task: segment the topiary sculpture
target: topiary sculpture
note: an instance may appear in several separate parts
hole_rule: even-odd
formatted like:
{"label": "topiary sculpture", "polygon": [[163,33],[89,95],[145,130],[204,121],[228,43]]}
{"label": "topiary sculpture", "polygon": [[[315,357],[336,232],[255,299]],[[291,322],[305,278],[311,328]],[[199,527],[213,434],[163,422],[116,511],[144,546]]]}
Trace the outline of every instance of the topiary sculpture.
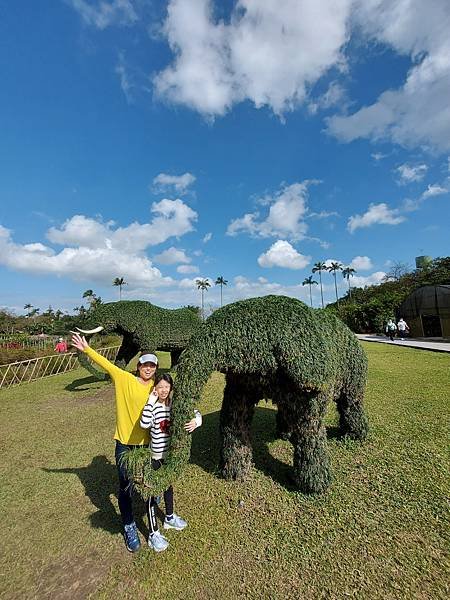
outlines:
{"label": "topiary sculpture", "polygon": [[151,469],[148,450],[143,448],[129,454],[128,466],[135,475],[135,485],[144,498],[167,488],[181,472],[190,455],[190,437],[183,431],[183,425],[190,417],[204,385],[214,370],[225,372],[226,382],[220,418],[220,430],[222,439],[221,470],[225,478],[242,479],[249,472],[252,462],[250,427],[255,405],[261,398],[271,398],[278,408],[277,429],[279,434],[289,435],[294,448],[294,477],[299,489],[307,494],[324,492],[330,482],[330,471],[326,443],[326,430],[323,422],[328,402],[333,399],[337,402],[341,433],[355,439],[365,439],[368,427],[363,405],[367,365],[366,356],[353,333],[334,315],[325,311],[311,309],[298,300],[279,296],[268,296],[237,302],[215,311],[192,338],[180,358],[173,397],[171,446],[164,466],[156,472]]}
{"label": "topiary sculpture", "polygon": [[[100,326],[90,330],[79,329],[82,333],[89,334],[96,333],[103,330],[107,333],[116,333],[123,336],[122,343],[114,363],[123,369],[138,352],[171,351],[172,365],[176,364],[179,357],[193,333],[201,324],[198,311],[188,308],[176,309],[172,310],[158,307],[146,301],[120,301],[102,304],[96,307],[89,320],[91,324]],[[84,353],[79,353],[79,361],[90,372],[100,379],[108,379],[109,376],[92,365]]]}

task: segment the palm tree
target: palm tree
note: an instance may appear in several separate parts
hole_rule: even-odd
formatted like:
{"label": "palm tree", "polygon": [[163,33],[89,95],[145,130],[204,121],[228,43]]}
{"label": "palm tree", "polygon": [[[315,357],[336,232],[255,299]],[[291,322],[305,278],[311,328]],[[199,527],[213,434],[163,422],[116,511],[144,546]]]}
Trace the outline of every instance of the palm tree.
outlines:
{"label": "palm tree", "polygon": [[309,285],[310,296],[310,300],[311,308],[313,307],[312,300],[312,285],[317,284],[319,283],[313,279],[311,275],[302,282],[302,286]]}
{"label": "palm tree", "polygon": [[31,310],[33,307],[34,306],[30,303],[28,303],[24,305],[24,309],[29,311],[26,316],[26,317],[30,317],[31,311]]}
{"label": "palm tree", "polygon": [[333,273],[335,285],[336,301],[339,306],[339,302],[337,288],[336,273],[338,270],[342,270],[342,264],[338,262],[334,261],[333,261],[329,267],[326,267],[328,271]]}
{"label": "palm tree", "polygon": [[197,279],[196,282],[197,288],[201,290],[202,314],[202,320],[204,320],[204,291],[208,289],[211,285],[208,279],[207,278],[205,279]]}
{"label": "palm tree", "polygon": [[321,293],[321,298],[322,308],[324,308],[323,292],[322,283],[321,272],[327,268],[325,262],[324,262],[318,261],[320,262],[315,263],[311,273],[314,273],[319,272],[320,287]]}
{"label": "palm tree", "polygon": [[347,267],[346,268],[342,270],[342,274],[345,279],[347,279],[349,290],[349,296],[351,300],[351,292],[350,277],[353,277],[356,272],[355,268]]}
{"label": "palm tree", "polygon": [[121,300],[122,286],[127,285],[127,283],[122,276],[121,278],[116,277],[113,281],[113,286],[118,286],[119,288],[119,300]]}
{"label": "palm tree", "polygon": [[83,293],[82,298],[86,298],[90,304],[91,304],[93,300],[95,297],[95,295],[92,289],[88,289]]}
{"label": "palm tree", "polygon": [[215,285],[220,285],[221,299],[221,307],[223,304],[223,288],[224,284],[226,286],[228,282],[228,280],[226,280],[222,277],[224,276],[218,276],[215,282]]}

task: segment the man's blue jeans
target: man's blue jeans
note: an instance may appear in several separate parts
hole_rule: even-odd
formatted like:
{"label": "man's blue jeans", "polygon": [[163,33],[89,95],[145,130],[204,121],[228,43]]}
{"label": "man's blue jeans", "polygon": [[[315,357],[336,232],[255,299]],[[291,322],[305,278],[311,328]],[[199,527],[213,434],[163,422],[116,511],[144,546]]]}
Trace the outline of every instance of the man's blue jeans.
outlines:
{"label": "man's blue jeans", "polygon": [[[118,502],[123,524],[127,525],[134,522],[133,508],[132,503],[132,484],[125,466],[123,463],[123,456],[132,449],[140,446],[122,444],[120,441],[116,440],[115,456],[119,479],[119,485]],[[146,502],[147,515],[150,523],[149,506],[149,502]]]}

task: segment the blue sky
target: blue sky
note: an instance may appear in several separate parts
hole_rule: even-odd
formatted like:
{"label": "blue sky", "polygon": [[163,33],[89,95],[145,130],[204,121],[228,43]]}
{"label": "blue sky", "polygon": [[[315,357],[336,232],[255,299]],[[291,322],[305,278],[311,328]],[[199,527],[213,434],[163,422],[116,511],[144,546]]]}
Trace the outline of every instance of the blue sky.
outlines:
{"label": "blue sky", "polygon": [[[309,301],[307,286],[301,286],[316,261],[337,260],[356,269],[353,285],[378,284],[395,260],[413,265],[416,255],[445,256],[449,254],[450,124],[450,6],[447,0],[308,0],[219,2],[204,0],[55,0],[43,11],[38,2],[19,0],[0,9],[0,169],[0,237],[1,305],[20,314],[25,303],[73,311],[88,287],[107,300],[117,300],[117,289],[110,284],[115,277],[125,277],[124,298],[149,300],[164,307],[200,303],[195,278],[227,278],[224,301],[272,293],[285,294]],[[332,301],[335,293],[331,274],[323,274],[325,299]],[[206,305],[217,306],[221,298],[217,285],[206,293]],[[320,304],[318,285],[313,290],[314,305]]]}

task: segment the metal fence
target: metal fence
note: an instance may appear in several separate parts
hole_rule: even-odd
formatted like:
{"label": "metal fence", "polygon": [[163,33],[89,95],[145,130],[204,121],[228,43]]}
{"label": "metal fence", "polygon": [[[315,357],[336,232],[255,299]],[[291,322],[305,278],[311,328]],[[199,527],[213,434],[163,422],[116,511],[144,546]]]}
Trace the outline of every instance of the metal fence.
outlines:
{"label": "metal fence", "polygon": [[[0,365],[0,389],[6,388],[39,379],[56,375],[61,374],[74,369],[80,367],[77,357],[77,352],[57,355],[46,356],[2,365]],[[120,346],[113,346],[95,350],[110,361],[114,361]]]}

